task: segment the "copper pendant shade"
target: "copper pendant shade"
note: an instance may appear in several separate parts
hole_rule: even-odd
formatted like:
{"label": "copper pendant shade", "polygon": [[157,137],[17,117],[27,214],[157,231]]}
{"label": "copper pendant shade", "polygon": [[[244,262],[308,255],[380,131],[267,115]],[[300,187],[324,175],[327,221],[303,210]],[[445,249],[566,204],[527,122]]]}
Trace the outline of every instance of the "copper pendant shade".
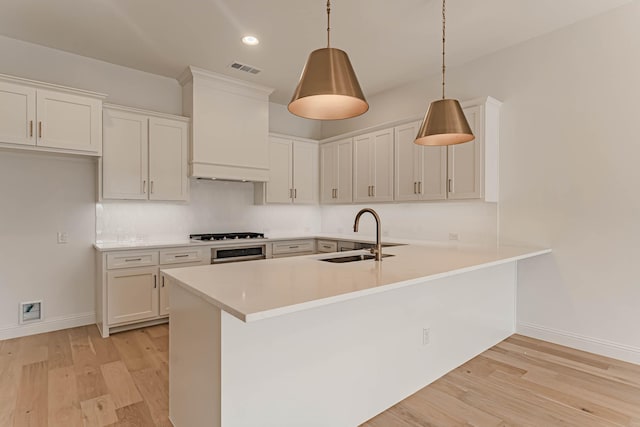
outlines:
{"label": "copper pendant shade", "polygon": [[419,130],[415,143],[420,145],[433,146],[452,145],[472,141],[474,137],[463,111],[458,101],[454,99],[442,99],[432,102]]}
{"label": "copper pendant shade", "polygon": [[445,99],[445,40],[445,0],[442,3],[442,99],[432,102],[427,112],[414,142],[419,145],[434,146],[443,146],[463,143],[471,141],[475,138],[462,109],[458,101],[454,99]]}
{"label": "copper pendant shade", "polygon": [[[328,47],[315,50],[309,56],[296,89],[288,106],[288,110],[295,115],[310,119],[325,120],[333,120],[350,118],[358,116],[368,111],[369,107],[347,54],[343,50],[329,47],[329,41],[330,27],[328,23],[327,34],[327,41]],[[330,9],[330,2],[327,1],[327,15],[329,23]]]}

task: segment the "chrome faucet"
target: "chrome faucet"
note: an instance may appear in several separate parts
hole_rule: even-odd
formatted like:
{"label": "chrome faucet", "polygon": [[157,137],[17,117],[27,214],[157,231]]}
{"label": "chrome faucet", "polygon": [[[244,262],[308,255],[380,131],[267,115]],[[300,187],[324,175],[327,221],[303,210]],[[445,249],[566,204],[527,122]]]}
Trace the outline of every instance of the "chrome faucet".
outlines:
{"label": "chrome faucet", "polygon": [[376,223],[377,228],[376,231],[376,244],[375,248],[371,248],[371,253],[375,255],[375,261],[381,261],[382,257],[381,231],[381,221],[379,215],[372,209],[368,208],[364,208],[358,212],[355,218],[354,226],[353,228],[354,232],[358,232],[360,217],[366,212],[370,213],[374,216]]}

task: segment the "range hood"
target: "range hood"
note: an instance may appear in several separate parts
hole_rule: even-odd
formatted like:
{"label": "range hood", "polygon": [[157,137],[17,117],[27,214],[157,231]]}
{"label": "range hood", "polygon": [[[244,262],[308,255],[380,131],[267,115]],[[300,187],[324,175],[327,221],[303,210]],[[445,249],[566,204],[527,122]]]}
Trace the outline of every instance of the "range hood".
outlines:
{"label": "range hood", "polygon": [[269,97],[273,89],[190,66],[180,77],[179,81],[183,88],[183,114],[192,118],[189,171],[192,177],[224,180],[266,182],[269,178],[268,138],[269,126]]}

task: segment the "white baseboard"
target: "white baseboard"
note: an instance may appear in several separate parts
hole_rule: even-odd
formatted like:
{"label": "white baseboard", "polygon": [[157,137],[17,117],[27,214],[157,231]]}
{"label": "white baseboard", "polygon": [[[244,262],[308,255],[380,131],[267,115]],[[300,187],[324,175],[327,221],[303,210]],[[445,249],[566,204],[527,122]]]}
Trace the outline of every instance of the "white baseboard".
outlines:
{"label": "white baseboard", "polygon": [[96,323],[96,317],[94,312],[90,312],[67,316],[63,316],[46,319],[40,322],[19,325],[19,324],[0,327],[0,340],[8,339],[43,333],[64,329],[88,325]]}
{"label": "white baseboard", "polygon": [[589,352],[636,364],[640,364],[640,348],[601,339],[590,337],[524,322],[517,322],[517,333],[522,335]]}

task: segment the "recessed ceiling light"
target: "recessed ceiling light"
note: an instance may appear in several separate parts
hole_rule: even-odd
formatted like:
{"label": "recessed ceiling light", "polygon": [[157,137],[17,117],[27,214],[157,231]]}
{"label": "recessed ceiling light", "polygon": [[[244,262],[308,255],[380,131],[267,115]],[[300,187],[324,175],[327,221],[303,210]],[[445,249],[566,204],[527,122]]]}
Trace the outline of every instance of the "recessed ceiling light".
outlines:
{"label": "recessed ceiling light", "polygon": [[259,44],[259,40],[257,37],[248,35],[250,36],[245,36],[242,38],[242,42],[247,45],[253,46]]}

